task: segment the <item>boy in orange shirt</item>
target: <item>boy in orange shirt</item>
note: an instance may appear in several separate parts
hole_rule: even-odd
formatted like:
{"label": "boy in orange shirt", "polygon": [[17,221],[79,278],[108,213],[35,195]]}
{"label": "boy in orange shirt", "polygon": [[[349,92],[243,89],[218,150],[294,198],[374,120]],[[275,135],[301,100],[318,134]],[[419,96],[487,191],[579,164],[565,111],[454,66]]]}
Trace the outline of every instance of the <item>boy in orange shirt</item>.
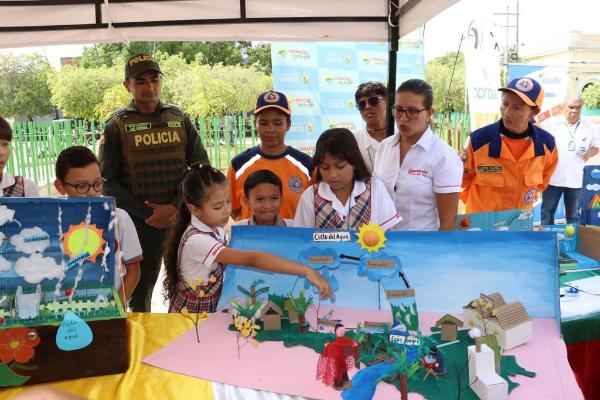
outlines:
{"label": "boy in orange shirt", "polygon": [[282,92],[268,91],[258,96],[254,113],[256,128],[261,141],[260,145],[247,150],[233,158],[229,167],[227,175],[232,197],[232,217],[237,221],[249,218],[252,213],[244,199],[244,182],[252,172],[264,169],[270,170],[280,178],[283,184],[283,200],[279,214],[280,218],[293,219],[300,196],[309,183],[313,169],[312,160],[310,156],[285,144],[285,136],[291,125],[291,111],[287,98]]}

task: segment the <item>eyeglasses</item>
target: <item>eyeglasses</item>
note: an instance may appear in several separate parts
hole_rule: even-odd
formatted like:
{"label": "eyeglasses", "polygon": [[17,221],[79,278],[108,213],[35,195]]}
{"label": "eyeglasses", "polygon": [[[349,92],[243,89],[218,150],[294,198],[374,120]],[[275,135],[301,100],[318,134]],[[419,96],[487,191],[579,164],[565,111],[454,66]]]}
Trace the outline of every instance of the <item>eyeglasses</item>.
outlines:
{"label": "eyeglasses", "polygon": [[87,194],[92,187],[96,192],[101,192],[103,188],[103,180],[99,180],[91,184],[86,182],[76,183],[78,184],[72,184],[65,182],[62,184],[72,187],[80,194]]}
{"label": "eyeglasses", "polygon": [[359,100],[356,105],[357,109],[363,111],[366,107],[367,103],[371,106],[373,107],[379,104],[383,99],[381,96],[374,96],[370,97],[365,100]]}
{"label": "eyeglasses", "polygon": [[429,110],[429,108],[417,109],[412,108],[406,109],[404,109],[398,106],[394,105],[395,106],[391,106],[391,111],[394,117],[400,119],[404,113],[406,115],[407,119],[412,120],[413,120],[417,119],[420,113],[420,112],[424,111]]}

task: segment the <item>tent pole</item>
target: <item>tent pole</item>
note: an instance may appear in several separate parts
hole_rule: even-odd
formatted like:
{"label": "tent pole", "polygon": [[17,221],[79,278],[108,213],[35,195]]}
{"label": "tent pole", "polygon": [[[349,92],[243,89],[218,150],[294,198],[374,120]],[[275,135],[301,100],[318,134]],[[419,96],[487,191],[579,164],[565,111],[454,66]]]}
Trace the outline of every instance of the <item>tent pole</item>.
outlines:
{"label": "tent pole", "polygon": [[394,119],[392,115],[390,107],[394,104],[395,100],[396,80],[397,56],[399,37],[399,20],[398,16],[399,0],[392,0],[389,2],[389,6],[388,33],[389,46],[388,63],[388,97],[387,101],[388,105],[387,112],[387,136],[392,136],[394,133]]}

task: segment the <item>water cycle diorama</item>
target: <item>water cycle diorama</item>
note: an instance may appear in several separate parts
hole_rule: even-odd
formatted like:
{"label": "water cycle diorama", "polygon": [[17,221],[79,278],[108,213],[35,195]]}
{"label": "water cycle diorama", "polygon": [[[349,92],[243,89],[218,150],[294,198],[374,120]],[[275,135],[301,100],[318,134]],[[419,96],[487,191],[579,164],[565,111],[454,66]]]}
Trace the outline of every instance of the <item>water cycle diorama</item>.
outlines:
{"label": "water cycle diorama", "polygon": [[11,386],[119,372],[127,369],[128,357],[126,342],[125,315],[114,284],[121,279],[115,265],[116,244],[115,235],[115,205],[113,198],[58,199],[3,198],[0,207],[0,386]]}

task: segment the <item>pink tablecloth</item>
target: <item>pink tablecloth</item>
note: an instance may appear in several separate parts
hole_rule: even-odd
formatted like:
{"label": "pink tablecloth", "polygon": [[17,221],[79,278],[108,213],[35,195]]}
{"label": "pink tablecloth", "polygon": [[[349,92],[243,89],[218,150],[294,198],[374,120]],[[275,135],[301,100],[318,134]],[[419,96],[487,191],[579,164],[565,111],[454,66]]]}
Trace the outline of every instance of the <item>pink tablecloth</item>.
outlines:
{"label": "pink tablecloth", "polygon": [[[323,399],[340,399],[340,393],[315,380],[315,371],[318,355],[313,350],[303,347],[286,348],[279,342],[264,342],[256,349],[248,344],[241,347],[239,360],[237,353],[236,334],[226,329],[231,320],[227,314],[218,313],[213,315],[199,326],[200,344],[196,340],[196,334],[192,329],[162,349],[144,359],[145,363],[170,371],[214,381],[273,392]],[[524,399],[560,399],[577,400],[583,397],[567,361],[565,344],[560,337],[556,321],[549,319],[534,319],[534,339],[529,343],[506,353],[516,355],[518,363],[523,367],[538,374],[535,378],[518,376],[513,380],[521,384],[510,395],[511,400]],[[342,319],[347,326],[356,326],[356,321],[389,321],[391,313],[338,308],[331,318]],[[375,399],[399,398],[397,389],[386,384],[379,384]],[[420,327],[430,327],[442,315],[430,313],[420,313]],[[421,399],[420,395],[412,394],[410,399]],[[314,321],[314,315],[308,314],[308,321]]]}

